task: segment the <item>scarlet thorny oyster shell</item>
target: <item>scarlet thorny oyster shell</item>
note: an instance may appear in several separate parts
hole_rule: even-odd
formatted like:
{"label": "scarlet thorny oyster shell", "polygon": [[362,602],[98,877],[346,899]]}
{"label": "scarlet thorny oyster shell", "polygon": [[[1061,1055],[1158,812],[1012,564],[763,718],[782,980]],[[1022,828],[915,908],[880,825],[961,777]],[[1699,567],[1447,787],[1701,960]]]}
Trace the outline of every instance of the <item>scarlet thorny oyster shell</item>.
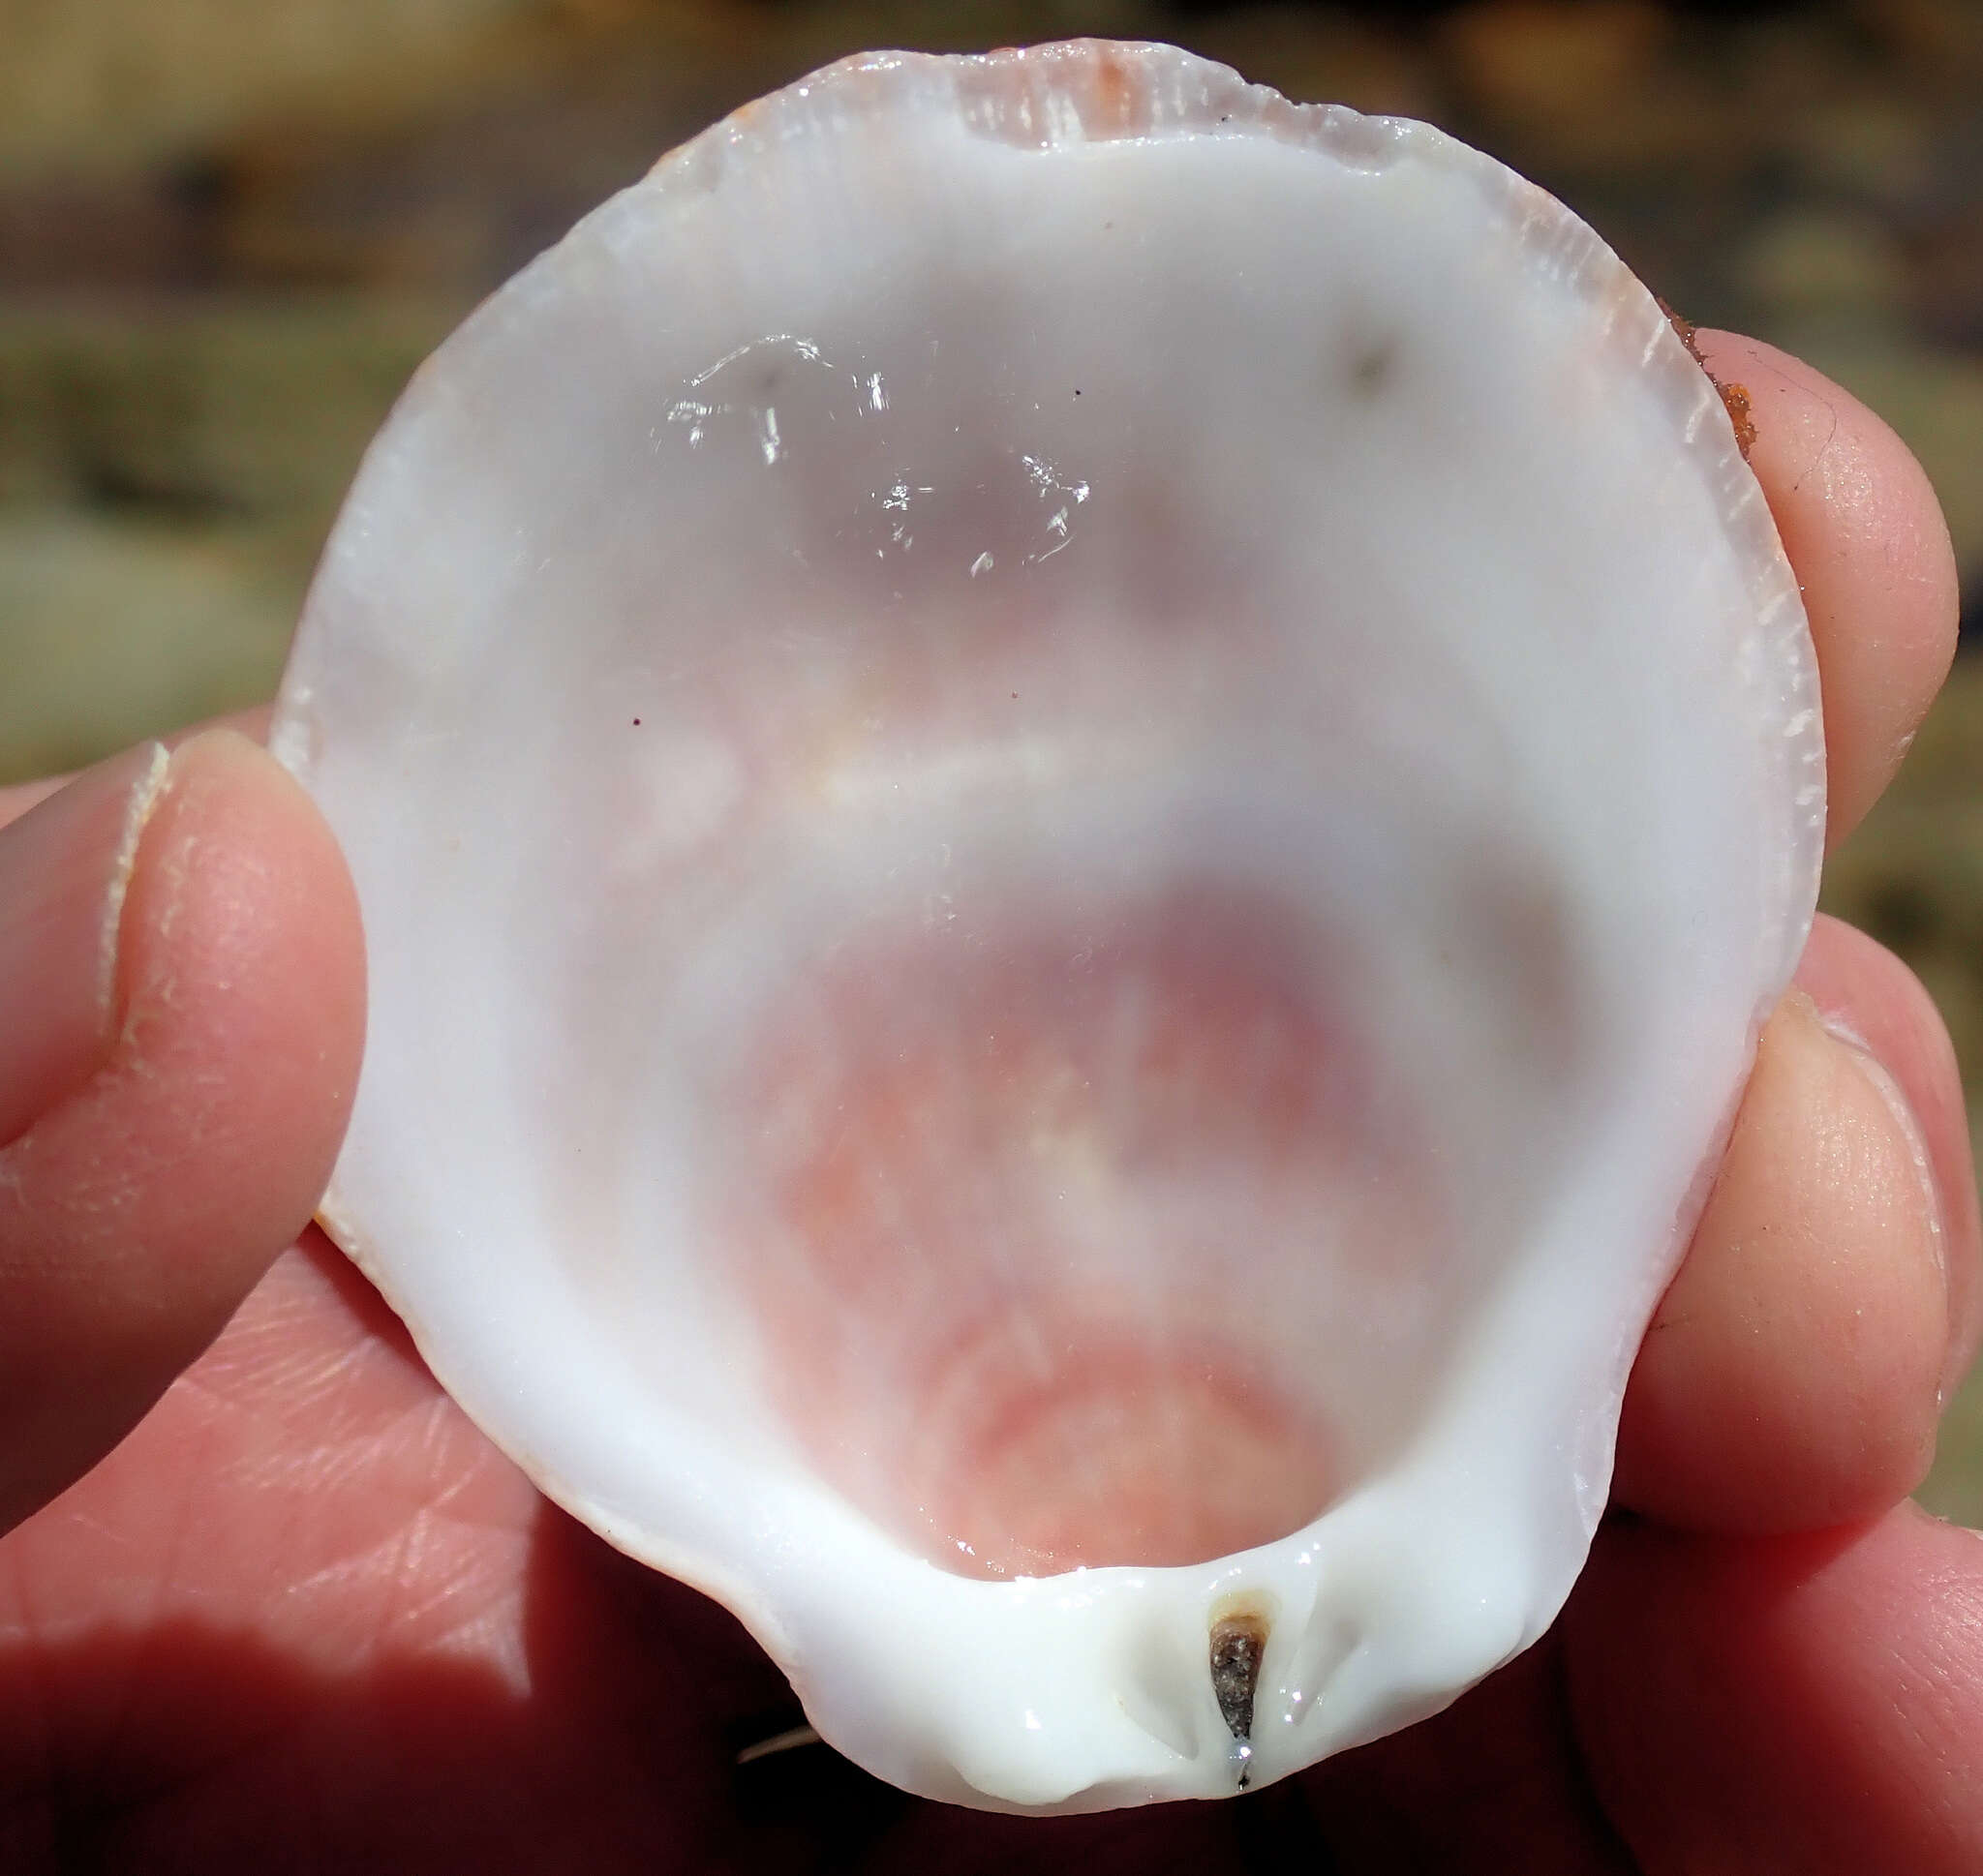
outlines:
{"label": "scarlet thorny oyster shell", "polygon": [[669,157],[497,294],[425,367],[368,456],[312,593],[281,701],[275,744],[331,817],[354,867],[373,952],[370,1054],[325,1215],[463,1406],[555,1498],[620,1546],[726,1601],[783,1665],[829,1741],[912,1791],[1003,1808],[1089,1808],[1255,1785],[1432,1711],[1540,1635],[1570,1589],[1604,1500],[1621,1386],[1812,909],[1824,795],[1815,669],[1796,587],[1716,394],[1650,297],[1583,224],[1513,174],[1425,126],[1293,104],[1175,49],[1083,43],[960,60],[885,53],[846,61],[742,112]]}

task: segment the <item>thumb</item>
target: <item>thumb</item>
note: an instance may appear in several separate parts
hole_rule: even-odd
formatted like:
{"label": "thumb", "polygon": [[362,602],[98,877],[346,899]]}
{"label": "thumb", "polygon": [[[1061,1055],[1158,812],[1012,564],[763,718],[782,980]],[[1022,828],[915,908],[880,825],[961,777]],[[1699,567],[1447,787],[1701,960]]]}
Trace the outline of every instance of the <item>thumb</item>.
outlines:
{"label": "thumb", "polygon": [[207,731],[169,754],[153,743],[88,772],[0,832],[0,1529],[17,1522],[87,1469],[125,1434],[215,1334],[315,1207],[342,1136],[360,1054],[364,1003],[362,944],[353,891],[332,836],[298,785],[260,748],[230,731]]}

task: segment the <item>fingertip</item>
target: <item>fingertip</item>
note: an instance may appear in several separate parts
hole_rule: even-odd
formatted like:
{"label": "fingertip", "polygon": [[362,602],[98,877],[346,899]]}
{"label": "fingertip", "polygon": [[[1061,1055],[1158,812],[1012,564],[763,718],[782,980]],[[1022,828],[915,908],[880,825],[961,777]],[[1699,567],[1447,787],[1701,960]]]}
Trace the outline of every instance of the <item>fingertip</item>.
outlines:
{"label": "fingertip", "polygon": [[187,1281],[242,1292],[310,1219],[343,1137],[363,1042],[364,953],[354,892],[335,839],[299,784],[264,749],[230,729],[206,730],[174,750],[125,898],[118,953],[119,1050],[93,1092],[99,1139],[125,1145],[173,1193],[182,1241],[204,1245],[198,1266],[177,1271],[156,1258],[131,1273],[135,1281]]}
{"label": "fingertip", "polygon": [[1927,474],[1896,433],[1866,406],[1808,365],[1759,340],[1704,328],[1694,334],[1700,356],[1717,378],[1747,393],[1755,433],[1750,459],[1802,588],[1819,667],[1828,757],[1828,842],[1834,845],[1859,822],[1892,777],[1947,673],[1955,649],[1959,607],[1955,560],[1946,524]]}
{"label": "fingertip", "polygon": [[[365,1000],[364,949],[354,890],[335,838],[299,783],[266,750],[229,728],[206,730],[173,750],[124,902],[117,977],[124,1076],[157,1078],[180,1070],[189,1085],[181,1099],[222,1102],[238,1135],[241,1172],[252,1171],[264,1228],[288,1243],[309,1219],[341,1141],[362,1050]],[[215,1146],[223,1135],[198,1122],[188,1112],[186,1133]]]}
{"label": "fingertip", "polygon": [[1949,1032],[1927,989],[1905,961],[1867,934],[1828,915],[1818,915],[1794,980],[1836,1032],[1855,1039],[1891,1076],[1916,1128],[1934,1184],[1941,1222],[1941,1251],[1949,1299],[1949,1326],[1941,1382],[1945,1395],[1973,1361],[1983,1331],[1983,1226],[1961,1072]]}
{"label": "fingertip", "polygon": [[1942,1224],[1918,1128],[1891,1073],[1859,1045],[1836,1033],[1808,996],[1792,991],[1763,1030],[1750,1085],[1688,1256],[1656,1313],[1634,1366],[1621,1419],[1613,1495],[1620,1503],[1675,1526],[1720,1531],[1800,1530],[1878,1515],[1918,1484],[1932,1459],[1951,1317]]}
{"label": "fingertip", "polygon": [[354,894],[338,847],[306,795],[283,768],[244,737],[215,730],[180,745],[159,774],[116,899],[107,1051],[80,1087],[46,1107],[0,1158],[0,1521],[20,1517],[102,1456],[217,1332],[272,1258],[308,1221],[341,1139],[355,1081],[364,1018],[363,951]]}

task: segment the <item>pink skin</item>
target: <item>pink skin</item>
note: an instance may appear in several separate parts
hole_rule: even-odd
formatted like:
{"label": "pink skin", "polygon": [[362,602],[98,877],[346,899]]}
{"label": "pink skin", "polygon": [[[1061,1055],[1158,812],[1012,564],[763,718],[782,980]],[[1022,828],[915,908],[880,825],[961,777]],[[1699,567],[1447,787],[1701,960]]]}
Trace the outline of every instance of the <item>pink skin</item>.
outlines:
{"label": "pink skin", "polygon": [[[619,1558],[550,1508],[442,1398],[373,1291],[303,1223],[337,1145],[361,1040],[362,947],[343,862],[307,802],[250,743],[213,737],[184,744],[136,845],[111,978],[83,969],[141,758],[97,770],[0,836],[0,1480],[15,1529],[0,1545],[0,1868],[655,1871],[712,1867],[1210,1869],[1335,1864],[1344,1870],[1942,1872],[1983,1865],[1983,1543],[1898,1503],[1926,1466],[1939,1388],[1968,1363],[1983,1313],[1973,1185],[1947,1039],[1907,972],[1859,934],[1822,923],[1779,1015],[1693,1251],[1642,1349],[1626,1408],[1614,1516],[1566,1617],[1546,1642],[1436,1720],[1244,1801],[1041,1823],[972,1816],[889,1795],[818,1754],[797,1754],[749,1800],[729,1771],[732,1722],[778,1712],[782,1683],[725,1615]],[[1877,419],[1802,366],[1748,340],[1701,334],[1709,362],[1755,399],[1758,470],[1805,583],[1825,679],[1836,832],[1876,800],[1948,665],[1955,607],[1947,540],[1921,472]],[[0,823],[19,817],[47,788],[0,794]]]}

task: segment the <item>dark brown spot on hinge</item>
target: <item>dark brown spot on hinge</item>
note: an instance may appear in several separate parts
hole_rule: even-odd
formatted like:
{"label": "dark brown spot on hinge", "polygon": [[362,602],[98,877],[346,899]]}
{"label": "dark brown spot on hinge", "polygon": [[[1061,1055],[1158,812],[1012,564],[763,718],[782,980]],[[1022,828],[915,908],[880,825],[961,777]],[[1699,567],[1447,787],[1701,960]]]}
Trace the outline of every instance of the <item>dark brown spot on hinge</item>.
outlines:
{"label": "dark brown spot on hinge", "polygon": [[[1209,1631],[1209,1670],[1213,1691],[1222,1716],[1234,1738],[1243,1745],[1251,1741],[1256,1693],[1269,1624],[1264,1610],[1241,1606],[1214,1619]],[[1242,1769],[1238,1782],[1242,1789],[1248,1784],[1248,1771]]]}
{"label": "dark brown spot on hinge", "polygon": [[1250,1740],[1259,1666],[1266,1636],[1259,1625],[1243,1619],[1229,1619],[1213,1625],[1210,1637],[1210,1670],[1214,1691],[1222,1715],[1235,1738],[1243,1740]]}
{"label": "dark brown spot on hinge", "polygon": [[1744,384],[1720,379],[1707,365],[1695,342],[1695,326],[1661,298],[1658,303],[1691,356],[1708,378],[1720,396],[1729,418],[1741,456],[1748,461],[1757,434],[1752,416],[1752,399]]}

